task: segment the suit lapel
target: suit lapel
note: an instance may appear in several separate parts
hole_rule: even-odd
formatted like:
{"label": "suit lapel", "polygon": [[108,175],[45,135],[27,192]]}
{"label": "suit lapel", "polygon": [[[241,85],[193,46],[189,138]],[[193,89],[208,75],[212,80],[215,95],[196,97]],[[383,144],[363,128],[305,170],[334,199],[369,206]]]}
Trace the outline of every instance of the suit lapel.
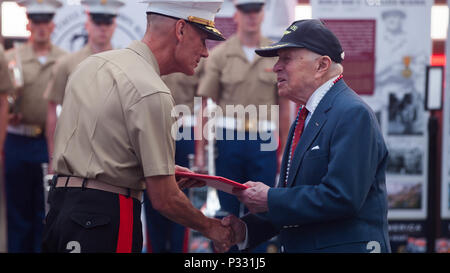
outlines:
{"label": "suit lapel", "polygon": [[293,157],[292,162],[289,173],[290,173],[287,183],[287,187],[293,186],[292,185],[298,172],[298,170],[303,160],[305,154],[319,133],[322,129],[327,120],[327,113],[332,106],[332,104],[337,94],[343,90],[344,90],[346,85],[343,80],[340,80],[331,88],[321,101],[315,110],[312,116],[303,132]]}
{"label": "suit lapel", "polygon": [[291,166],[290,175],[287,183],[287,187],[291,186],[292,182],[293,182],[298,170],[299,166],[300,166],[306,151],[307,151],[318,134],[321,130],[327,119],[325,112],[318,112],[316,108],[307,126],[302,134],[296,150],[293,157]]}

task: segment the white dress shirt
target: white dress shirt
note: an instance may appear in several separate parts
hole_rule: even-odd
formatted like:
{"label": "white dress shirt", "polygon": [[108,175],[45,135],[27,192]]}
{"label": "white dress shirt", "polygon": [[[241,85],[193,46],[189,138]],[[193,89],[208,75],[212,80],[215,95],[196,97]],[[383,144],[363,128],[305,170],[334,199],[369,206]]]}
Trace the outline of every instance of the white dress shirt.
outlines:
{"label": "white dress shirt", "polygon": [[304,127],[305,129],[310,120],[312,115],[322,99],[331,88],[334,84],[334,82],[339,76],[339,75],[335,77],[334,77],[322,85],[317,89],[315,90],[308,100],[305,106],[309,113],[308,114],[305,120],[305,124]]}

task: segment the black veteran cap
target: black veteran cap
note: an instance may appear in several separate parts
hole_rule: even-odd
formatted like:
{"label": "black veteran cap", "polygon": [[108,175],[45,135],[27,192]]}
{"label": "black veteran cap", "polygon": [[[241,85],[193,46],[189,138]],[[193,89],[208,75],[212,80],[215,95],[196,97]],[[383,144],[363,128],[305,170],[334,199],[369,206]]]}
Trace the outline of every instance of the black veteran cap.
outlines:
{"label": "black veteran cap", "polygon": [[302,20],[294,22],[291,26],[288,27],[280,41],[271,45],[255,50],[257,54],[263,57],[273,57],[278,56],[278,50],[284,48],[305,48],[318,54],[328,56],[335,62],[340,64],[343,60],[345,55],[338,39],[321,21],[313,19],[308,20]]}

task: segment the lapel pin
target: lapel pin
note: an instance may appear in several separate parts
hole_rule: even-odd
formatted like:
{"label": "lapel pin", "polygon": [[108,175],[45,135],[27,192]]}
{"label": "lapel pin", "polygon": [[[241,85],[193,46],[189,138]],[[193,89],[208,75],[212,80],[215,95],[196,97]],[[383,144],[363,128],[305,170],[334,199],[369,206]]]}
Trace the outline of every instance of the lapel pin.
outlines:
{"label": "lapel pin", "polygon": [[319,124],[318,121],[317,123],[316,121],[315,124],[318,128]]}

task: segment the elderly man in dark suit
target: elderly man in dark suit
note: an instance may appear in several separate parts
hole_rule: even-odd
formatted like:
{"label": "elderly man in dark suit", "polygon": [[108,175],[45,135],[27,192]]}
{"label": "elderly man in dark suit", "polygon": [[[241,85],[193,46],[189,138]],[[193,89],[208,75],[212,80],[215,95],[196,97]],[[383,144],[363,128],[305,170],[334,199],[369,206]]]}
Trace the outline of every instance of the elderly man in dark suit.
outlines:
{"label": "elderly man in dark suit", "polygon": [[250,248],[278,234],[283,252],[390,252],[387,216],[387,199],[385,181],[385,172],[388,153],[374,113],[353,90],[348,87],[343,79],[343,68],[341,64],[345,55],[338,39],[320,20],[303,20],[292,23],[279,42],[267,47],[256,50],[257,54],[266,57],[280,57],[273,70],[277,73],[279,93],[300,105],[297,117],[291,127],[282,163],[280,180],[276,188],[271,188],[260,182],[247,182],[248,189],[236,193],[239,199],[248,207],[251,212],[240,219],[235,216],[228,216],[222,220],[222,224],[232,226],[235,233],[235,241],[241,249]]}

